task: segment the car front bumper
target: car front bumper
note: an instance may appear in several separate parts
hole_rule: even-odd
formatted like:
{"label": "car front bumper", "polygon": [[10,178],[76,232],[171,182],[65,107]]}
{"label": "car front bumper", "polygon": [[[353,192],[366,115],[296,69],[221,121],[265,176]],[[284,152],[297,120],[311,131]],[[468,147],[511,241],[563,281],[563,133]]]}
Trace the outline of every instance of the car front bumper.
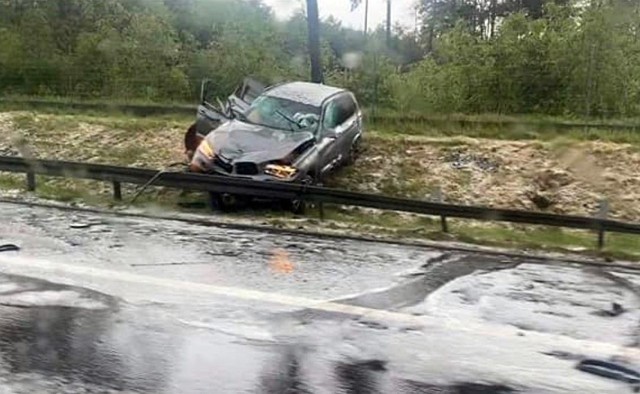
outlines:
{"label": "car front bumper", "polygon": [[261,173],[254,175],[250,175],[238,174],[234,172],[230,172],[223,168],[217,165],[211,160],[205,159],[196,154],[189,167],[189,172],[197,173],[221,176],[252,180],[266,182],[273,182],[302,183],[305,178],[306,180],[306,173],[299,171],[291,177],[285,178],[277,177],[263,173]]}

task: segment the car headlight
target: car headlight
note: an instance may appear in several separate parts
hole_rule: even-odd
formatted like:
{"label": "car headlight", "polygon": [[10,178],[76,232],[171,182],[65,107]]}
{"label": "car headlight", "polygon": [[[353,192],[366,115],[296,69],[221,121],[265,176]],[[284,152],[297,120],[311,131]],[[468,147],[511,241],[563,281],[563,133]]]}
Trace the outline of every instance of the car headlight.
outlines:
{"label": "car headlight", "polygon": [[198,151],[206,157],[206,158],[211,159],[214,157],[214,151],[212,146],[205,138],[200,144],[198,148]]}
{"label": "car headlight", "polygon": [[288,179],[292,177],[297,174],[298,170],[291,166],[287,165],[271,164],[266,165],[264,170],[265,174],[276,177],[282,179]]}

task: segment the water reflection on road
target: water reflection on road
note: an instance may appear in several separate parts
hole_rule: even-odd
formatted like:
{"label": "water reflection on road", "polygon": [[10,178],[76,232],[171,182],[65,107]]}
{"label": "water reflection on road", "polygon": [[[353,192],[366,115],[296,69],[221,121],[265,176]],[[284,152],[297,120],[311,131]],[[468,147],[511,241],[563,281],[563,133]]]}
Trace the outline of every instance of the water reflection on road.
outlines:
{"label": "water reflection on road", "polygon": [[[406,393],[431,392],[409,381],[390,378],[385,360],[357,356],[354,352],[345,353],[338,342],[332,345],[316,340],[315,334],[330,341],[352,323],[336,321],[335,326],[320,326],[310,330],[292,320],[250,325],[237,320],[230,322],[238,329],[226,332],[217,328],[228,323],[227,318],[209,320],[209,325],[195,325],[175,320],[173,312],[162,307],[134,306],[100,293],[76,287],[59,285],[39,280],[16,276],[0,276],[0,282],[7,291],[0,293],[4,304],[0,306],[0,384],[14,392],[26,393],[93,392],[203,393],[211,392],[232,393],[252,392],[261,393],[382,393],[387,392]],[[267,327],[274,329],[274,336],[261,336],[259,331]],[[344,342],[358,342],[354,337]],[[194,311],[194,316],[203,312]]]}
{"label": "water reflection on road", "polygon": [[[576,360],[588,357],[622,360],[632,368],[637,360],[615,346],[637,356],[639,307],[638,274],[589,269],[560,263],[549,266],[483,255],[446,253],[426,249],[353,241],[321,239],[187,225],[178,222],[77,215],[61,211],[0,204],[0,238],[23,246],[11,259],[0,258],[0,388],[11,393],[49,393],[126,392],[163,393],[456,393],[563,392],[630,393],[630,385],[576,371]],[[296,302],[284,303],[253,297],[191,291],[190,286],[251,291],[255,294],[296,297]],[[380,309],[411,320],[432,323],[422,325],[406,324],[403,319],[380,321],[366,314]],[[336,313],[344,304],[361,307],[358,313]],[[332,299],[334,309],[319,307]],[[182,287],[161,286],[179,281]],[[52,269],[41,269],[43,259]],[[90,226],[72,225],[79,221]]]}

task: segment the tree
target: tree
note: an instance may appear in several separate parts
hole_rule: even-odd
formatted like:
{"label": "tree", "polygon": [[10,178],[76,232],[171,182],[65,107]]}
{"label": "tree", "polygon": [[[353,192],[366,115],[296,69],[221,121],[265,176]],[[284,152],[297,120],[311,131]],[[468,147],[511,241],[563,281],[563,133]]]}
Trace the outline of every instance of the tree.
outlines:
{"label": "tree", "polygon": [[[391,0],[386,0],[386,5],[387,9],[386,16],[386,29],[387,45],[389,46],[391,39]],[[365,37],[368,31],[368,17],[369,1],[365,0],[365,9],[364,30]],[[358,7],[359,7],[363,0],[351,0],[352,11]]]}
{"label": "tree", "polygon": [[387,47],[390,47],[391,41],[391,0],[386,0],[387,9],[386,18],[386,39]]}
{"label": "tree", "polygon": [[320,26],[317,0],[307,0],[308,39],[309,50],[311,65],[311,80],[315,83],[323,83],[323,76],[321,60],[320,45]]}
{"label": "tree", "polygon": [[[368,20],[369,4],[369,0],[364,0],[365,4],[364,17],[364,27],[363,31],[365,36],[365,38],[368,32]],[[362,2],[362,0],[351,0],[351,10],[352,12],[359,7]]]}

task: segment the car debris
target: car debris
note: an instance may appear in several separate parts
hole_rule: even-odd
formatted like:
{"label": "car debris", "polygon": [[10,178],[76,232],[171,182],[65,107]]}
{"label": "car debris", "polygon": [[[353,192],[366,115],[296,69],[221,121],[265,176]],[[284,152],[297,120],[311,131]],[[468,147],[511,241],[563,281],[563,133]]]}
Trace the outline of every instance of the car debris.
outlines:
{"label": "car debris", "polygon": [[[320,183],[325,176],[341,166],[353,163],[357,158],[363,131],[363,117],[355,96],[345,89],[305,82],[292,82],[261,89],[263,85],[247,78],[242,86],[231,95],[226,104],[219,102],[217,107],[207,100],[206,85],[203,84],[202,102],[198,111],[198,119],[185,135],[185,145],[191,172],[246,178],[261,181],[275,181],[308,184]],[[212,194],[213,203],[222,209],[238,204],[237,196]],[[303,208],[303,203],[294,200],[291,209],[299,213]]]}
{"label": "car debris", "polygon": [[634,385],[634,392],[638,392],[640,387],[640,372],[616,363],[608,361],[591,359],[586,359],[579,362],[576,366],[577,369],[584,372],[600,376],[606,378],[617,380]]}
{"label": "car debris", "polygon": [[19,251],[20,249],[20,247],[14,244],[4,244],[0,245],[0,252],[4,252]]}
{"label": "car debris", "polygon": [[446,160],[451,163],[451,167],[455,169],[463,169],[473,167],[485,172],[496,172],[499,167],[498,163],[494,162],[488,158],[471,153],[460,151],[453,151]]}

